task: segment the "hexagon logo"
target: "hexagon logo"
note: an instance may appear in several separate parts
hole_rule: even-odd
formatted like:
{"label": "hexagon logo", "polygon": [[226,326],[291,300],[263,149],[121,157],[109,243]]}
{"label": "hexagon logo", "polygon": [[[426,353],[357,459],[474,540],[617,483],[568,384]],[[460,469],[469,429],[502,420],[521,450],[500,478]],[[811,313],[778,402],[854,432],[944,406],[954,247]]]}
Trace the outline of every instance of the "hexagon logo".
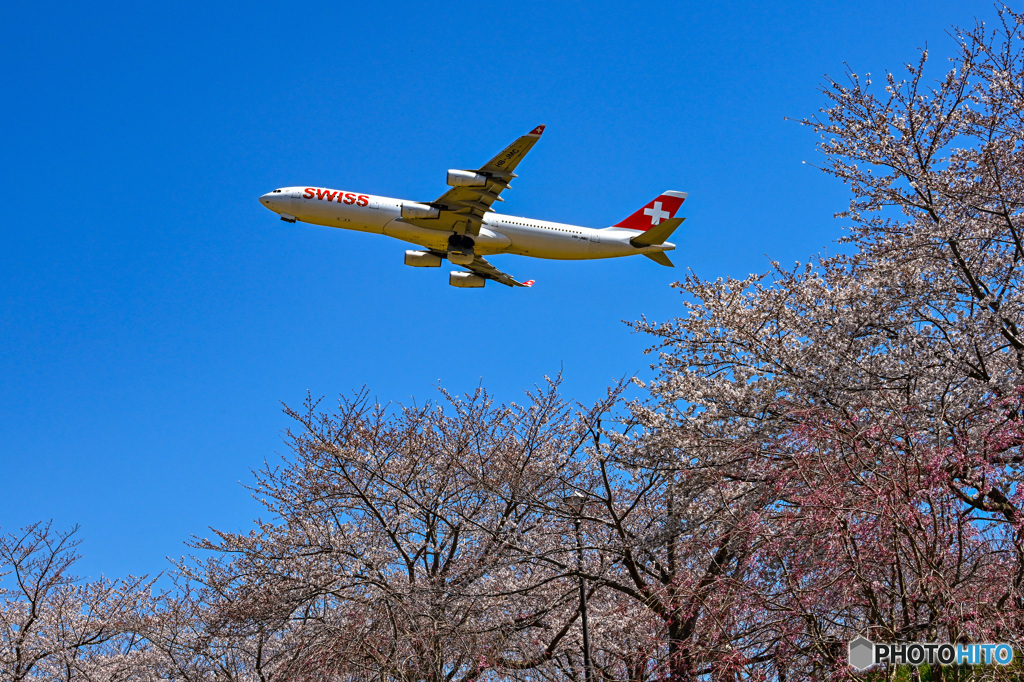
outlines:
{"label": "hexagon logo", "polygon": [[848,661],[850,665],[858,671],[867,669],[873,665],[873,651],[874,647],[871,641],[863,637],[858,637],[848,643]]}

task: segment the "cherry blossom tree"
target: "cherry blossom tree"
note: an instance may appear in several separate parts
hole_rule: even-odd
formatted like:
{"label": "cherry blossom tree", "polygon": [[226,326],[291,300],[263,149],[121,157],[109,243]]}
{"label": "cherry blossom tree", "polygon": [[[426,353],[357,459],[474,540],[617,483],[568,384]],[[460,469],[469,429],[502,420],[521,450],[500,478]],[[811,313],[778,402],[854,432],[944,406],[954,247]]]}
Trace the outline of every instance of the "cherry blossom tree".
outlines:
{"label": "cherry blossom tree", "polygon": [[[295,665],[307,646],[294,626],[277,628],[232,617],[227,596],[186,579],[179,573],[173,576],[174,588],[167,590],[140,621],[136,631],[148,644],[148,660],[141,662],[138,669],[146,669],[158,679],[191,682],[214,680],[225,682],[271,682],[290,679],[298,672]],[[192,563],[185,572],[195,570]]]}
{"label": "cherry blossom tree", "polygon": [[19,682],[23,680],[58,680],[73,681],[146,679],[148,667],[139,663],[145,652],[145,642],[132,632],[149,603],[151,582],[143,578],[82,580],[71,572],[78,558],[76,528],[66,531],[55,531],[50,524],[34,524],[17,533],[0,536],[0,678]]}
{"label": "cherry blossom tree", "polygon": [[289,436],[293,457],[259,471],[253,492],[273,516],[247,535],[220,532],[196,546],[214,553],[213,558],[182,567],[183,575],[216,598],[206,599],[223,625],[257,638],[263,632],[301,649],[301,657],[287,659],[288,679],[388,677],[393,679],[470,680],[493,671],[520,672],[553,665],[580,615],[564,546],[567,524],[551,526],[547,510],[557,505],[564,490],[563,477],[591,432],[586,414],[578,415],[558,397],[555,385],[531,394],[528,406],[496,405],[481,391],[464,399],[446,395],[446,410],[437,405],[394,409],[368,403],[365,393],[343,400],[335,412],[320,411],[318,402],[308,402],[302,411],[287,410],[301,428]]}
{"label": "cherry blossom tree", "polygon": [[592,587],[592,637],[595,665],[603,679],[691,679],[703,675],[724,675],[733,669],[736,656],[751,661],[766,661],[763,641],[755,633],[761,627],[748,620],[745,595],[750,558],[757,539],[739,516],[729,516],[728,509],[749,504],[721,487],[717,477],[701,470],[692,475],[659,461],[647,447],[648,439],[630,440],[628,430],[607,429],[608,442],[596,442],[576,461],[580,472],[565,483],[581,500],[575,506],[585,545],[582,576]]}
{"label": "cherry blossom tree", "polygon": [[[663,461],[685,479],[701,475],[730,502],[718,510],[755,535],[745,591],[756,596],[751,617],[772,626],[762,634],[777,676],[814,676],[827,668],[844,675],[845,642],[860,632],[881,639],[999,639],[1020,645],[1024,630],[1021,453],[1022,338],[1021,239],[1024,58],[1020,15],[1003,7],[995,31],[982,25],[954,34],[960,52],[938,81],[928,80],[928,52],[906,67],[906,77],[886,73],[881,90],[854,73],[823,88],[830,105],[804,124],[821,134],[822,170],[843,180],[852,190],[846,253],[751,278],[708,281],[693,275],[677,285],[686,296],[684,316],[664,323],[638,322],[637,328],[658,337],[659,377],[650,387],[655,401],[632,411],[645,430],[634,446]],[[680,517],[680,533],[701,525],[689,512]]]}

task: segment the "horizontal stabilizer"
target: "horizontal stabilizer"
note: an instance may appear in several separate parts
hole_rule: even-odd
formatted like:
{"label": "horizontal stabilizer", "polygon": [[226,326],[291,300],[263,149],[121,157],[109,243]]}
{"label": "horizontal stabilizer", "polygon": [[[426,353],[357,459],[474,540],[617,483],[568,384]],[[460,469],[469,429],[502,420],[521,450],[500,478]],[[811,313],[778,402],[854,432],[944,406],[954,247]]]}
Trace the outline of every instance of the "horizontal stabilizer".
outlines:
{"label": "horizontal stabilizer", "polygon": [[642,254],[660,265],[670,267],[674,267],[674,265],[665,253],[660,251],[658,252],[648,252]]}
{"label": "horizontal stabilizer", "polygon": [[630,244],[639,248],[639,247],[663,244],[682,223],[686,218],[673,218],[662,221],[659,225],[651,228],[630,240]]}

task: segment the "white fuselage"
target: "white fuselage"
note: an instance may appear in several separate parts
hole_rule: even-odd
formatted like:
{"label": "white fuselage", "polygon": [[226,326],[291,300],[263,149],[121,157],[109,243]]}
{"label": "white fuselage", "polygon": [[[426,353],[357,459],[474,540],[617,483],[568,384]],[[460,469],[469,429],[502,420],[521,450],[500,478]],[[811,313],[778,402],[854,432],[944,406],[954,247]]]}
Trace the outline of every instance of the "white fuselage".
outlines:
{"label": "white fuselage", "polygon": [[[505,253],[548,259],[575,260],[609,258],[673,250],[675,245],[668,243],[637,248],[629,243],[638,231],[614,227],[598,229],[493,213],[486,213],[478,235],[472,236],[477,254],[482,256]],[[401,218],[401,209],[403,200],[386,197],[317,188],[292,187],[279,189],[260,198],[263,204],[287,220],[293,219],[308,223],[385,235],[442,253],[446,251],[452,231],[414,225]]]}

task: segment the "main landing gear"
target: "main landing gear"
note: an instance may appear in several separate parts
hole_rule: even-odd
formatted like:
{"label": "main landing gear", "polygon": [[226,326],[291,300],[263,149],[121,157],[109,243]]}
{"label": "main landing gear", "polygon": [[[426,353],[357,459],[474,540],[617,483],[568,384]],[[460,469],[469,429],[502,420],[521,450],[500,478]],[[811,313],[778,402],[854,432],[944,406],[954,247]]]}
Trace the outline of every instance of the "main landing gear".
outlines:
{"label": "main landing gear", "polygon": [[454,264],[463,266],[471,264],[475,260],[474,245],[474,240],[466,235],[454,234],[448,238],[448,250],[446,256],[449,261]]}

